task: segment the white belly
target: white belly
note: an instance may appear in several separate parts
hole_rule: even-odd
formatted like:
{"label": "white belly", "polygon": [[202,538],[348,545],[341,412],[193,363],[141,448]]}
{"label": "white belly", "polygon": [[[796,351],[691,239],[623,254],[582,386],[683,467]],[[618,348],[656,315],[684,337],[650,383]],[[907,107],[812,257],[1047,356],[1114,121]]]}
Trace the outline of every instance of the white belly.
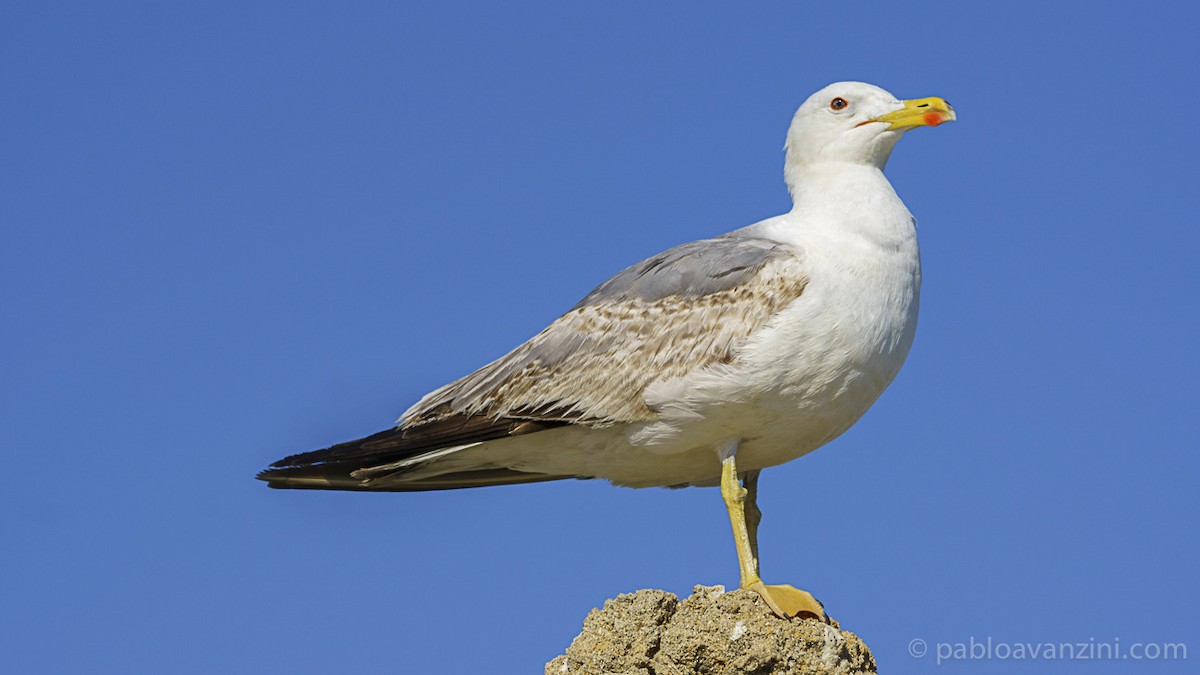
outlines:
{"label": "white belly", "polygon": [[858,420],[896,377],[911,347],[916,328],[919,297],[919,270],[893,263],[875,268],[875,279],[848,276],[825,288],[814,282],[811,295],[798,299],[769,331],[765,331],[756,349],[746,356],[751,368],[758,370],[750,379],[767,384],[752,402],[762,419],[756,431],[746,430],[738,455],[739,467],[760,468],[790,461],[836,438]]}

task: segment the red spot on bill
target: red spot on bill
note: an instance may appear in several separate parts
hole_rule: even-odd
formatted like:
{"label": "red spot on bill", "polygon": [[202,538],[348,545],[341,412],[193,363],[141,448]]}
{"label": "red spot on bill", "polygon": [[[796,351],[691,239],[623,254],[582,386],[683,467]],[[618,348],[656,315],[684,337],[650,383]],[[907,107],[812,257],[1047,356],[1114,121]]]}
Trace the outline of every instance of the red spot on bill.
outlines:
{"label": "red spot on bill", "polygon": [[926,125],[931,126],[938,126],[946,120],[941,113],[935,112],[930,112],[923,115],[923,120]]}

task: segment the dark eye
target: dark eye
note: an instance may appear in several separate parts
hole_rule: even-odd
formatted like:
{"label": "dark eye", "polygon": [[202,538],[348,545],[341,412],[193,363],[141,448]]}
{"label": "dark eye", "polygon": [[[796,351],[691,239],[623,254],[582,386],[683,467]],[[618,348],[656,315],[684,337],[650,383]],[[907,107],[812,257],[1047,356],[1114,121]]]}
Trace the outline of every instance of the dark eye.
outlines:
{"label": "dark eye", "polygon": [[839,111],[846,108],[849,104],[845,99],[840,97],[836,97],[831,101],[830,106],[831,110]]}

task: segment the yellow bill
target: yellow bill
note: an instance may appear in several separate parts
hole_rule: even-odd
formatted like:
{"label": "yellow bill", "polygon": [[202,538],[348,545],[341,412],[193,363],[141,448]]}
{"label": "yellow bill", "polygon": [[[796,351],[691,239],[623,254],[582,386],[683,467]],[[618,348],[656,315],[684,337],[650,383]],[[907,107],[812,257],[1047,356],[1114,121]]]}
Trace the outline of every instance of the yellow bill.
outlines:
{"label": "yellow bill", "polygon": [[888,130],[901,130],[924,126],[937,126],[945,122],[956,120],[955,113],[951,105],[942,98],[931,97],[902,101],[903,108],[870,120],[868,122],[880,122],[889,124]]}

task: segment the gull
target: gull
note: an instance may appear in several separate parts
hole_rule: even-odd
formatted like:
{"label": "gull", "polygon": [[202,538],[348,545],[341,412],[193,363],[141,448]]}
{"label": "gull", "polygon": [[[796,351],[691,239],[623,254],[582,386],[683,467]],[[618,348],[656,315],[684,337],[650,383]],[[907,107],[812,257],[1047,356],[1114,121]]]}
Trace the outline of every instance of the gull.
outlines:
{"label": "gull", "polygon": [[898,374],[913,341],[917,322],[921,273],[915,220],[882,172],[894,146],[906,131],[956,119],[952,107],[939,97],[901,101],[880,87],[858,82],[839,82],[821,89],[803,103],[792,118],[785,148],[785,181],[793,200],[792,211],[713,238],[683,244],[629,267],[602,284],[538,334],[499,359],[424,396],[403,414],[396,426],[371,436],[282,459],[257,476],[272,487],[403,492],[514,484],[571,478],[601,478],[623,487],[719,486],[734,532],[742,588],[756,591],[777,616],[827,618],[823,606],[809,593],[789,585],[766,585],[759,576],[757,484],[760,471],[801,457],[839,436],[860,418]]}

